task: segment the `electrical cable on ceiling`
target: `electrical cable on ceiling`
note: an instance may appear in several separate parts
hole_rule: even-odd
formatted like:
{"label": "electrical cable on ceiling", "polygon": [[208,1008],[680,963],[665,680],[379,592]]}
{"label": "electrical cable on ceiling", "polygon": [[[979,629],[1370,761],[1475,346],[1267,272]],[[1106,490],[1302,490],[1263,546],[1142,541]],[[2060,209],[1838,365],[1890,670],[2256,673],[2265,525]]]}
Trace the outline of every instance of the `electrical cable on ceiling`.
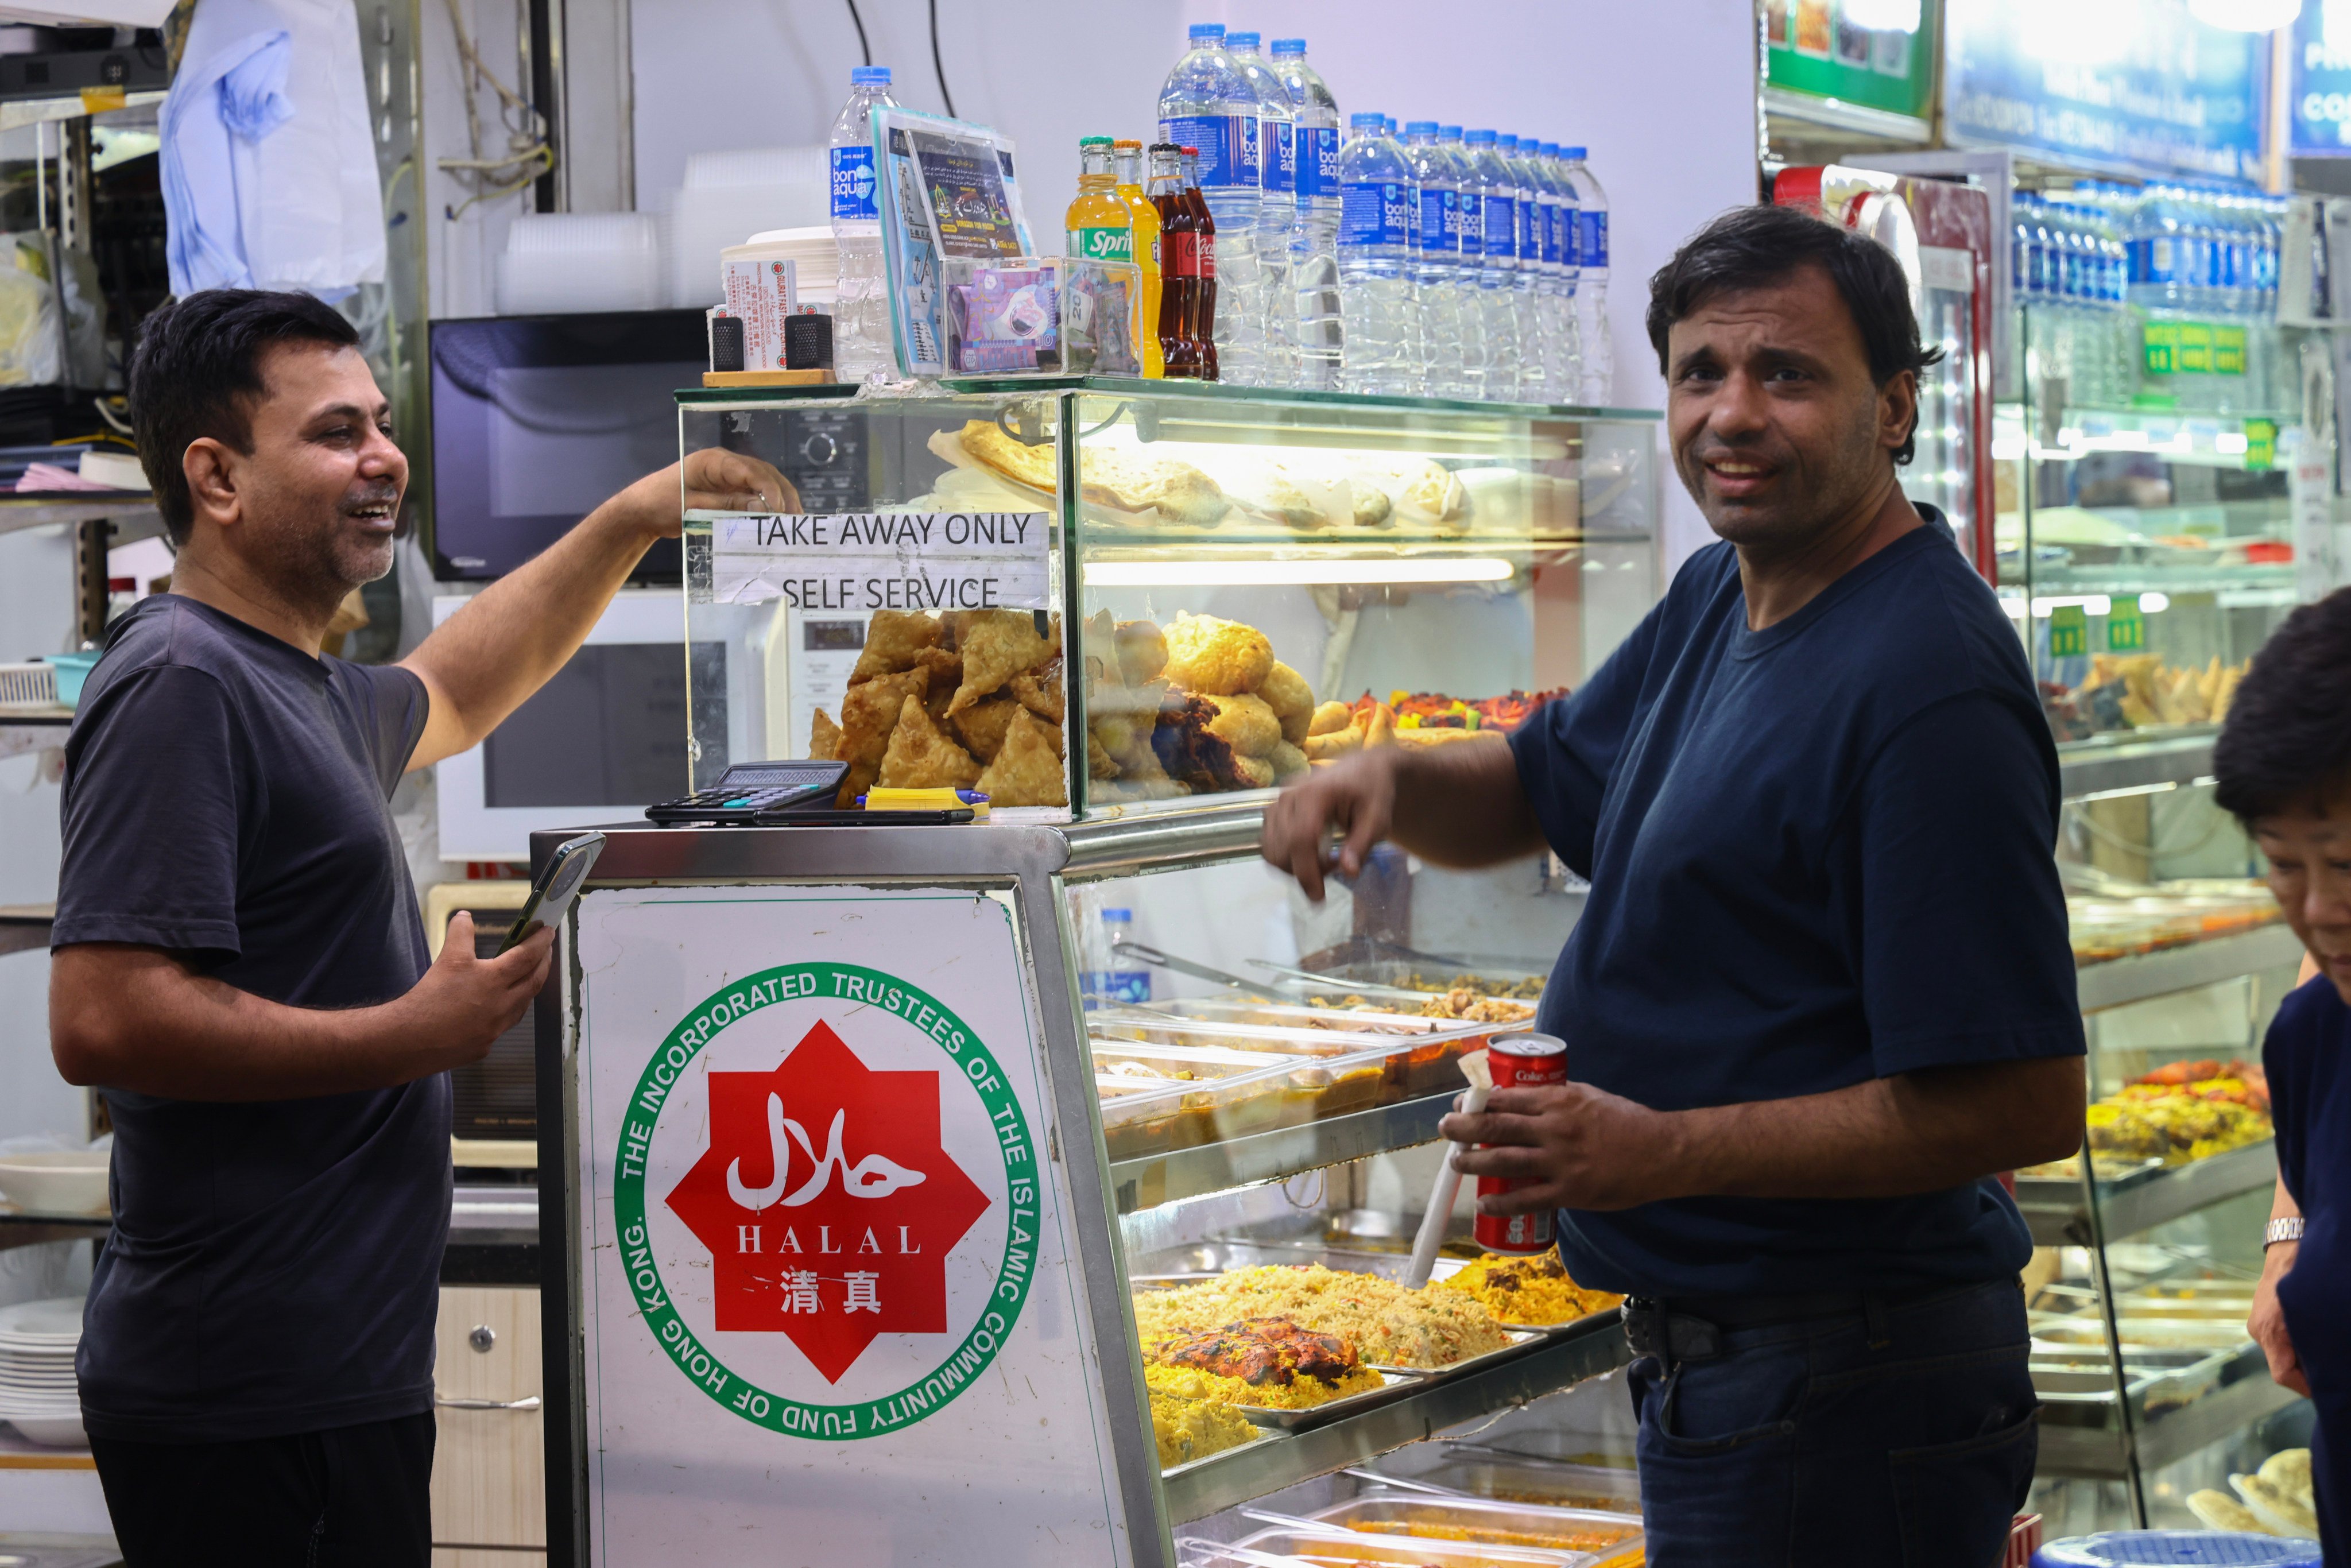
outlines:
{"label": "electrical cable on ceiling", "polygon": [[957,118],[952,96],[944,73],[938,31],[938,0],[929,0],[928,5],[930,38],[935,75],[948,118]]}
{"label": "electrical cable on ceiling", "polygon": [[[474,183],[474,193],[455,207],[444,206],[445,216],[453,221],[474,204],[520,192],[556,166],[545,120],[528,100],[501,82],[483,63],[460,15],[457,0],[446,0],[465,78],[465,103],[471,158],[436,160],[436,166],[444,172]],[[480,87],[486,84],[499,99],[501,120],[508,131],[509,157],[485,159],[476,99]]]}
{"label": "electrical cable on ceiling", "polygon": [[855,0],[847,0],[848,9],[858,35],[863,64],[869,68],[872,65],[872,57],[869,41]]}

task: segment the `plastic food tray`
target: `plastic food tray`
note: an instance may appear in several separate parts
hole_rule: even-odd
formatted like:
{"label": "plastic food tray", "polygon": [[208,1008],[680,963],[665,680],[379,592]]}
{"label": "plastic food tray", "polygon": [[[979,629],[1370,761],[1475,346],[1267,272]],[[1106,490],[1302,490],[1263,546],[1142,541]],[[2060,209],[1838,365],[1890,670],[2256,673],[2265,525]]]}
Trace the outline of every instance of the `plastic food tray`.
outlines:
{"label": "plastic food tray", "polygon": [[1335,1529],[1326,1531],[1278,1526],[1246,1537],[1228,1547],[1190,1537],[1178,1542],[1180,1558],[1191,1568],[1267,1568],[1267,1564],[1307,1564],[1311,1568],[1384,1568],[1391,1563],[1401,1568],[1585,1568],[1599,1562],[1593,1554],[1545,1552],[1352,1532]]}
{"label": "plastic food tray", "polygon": [[[1355,1531],[1415,1542],[1443,1541],[1565,1552],[1613,1553],[1641,1540],[1644,1527],[1639,1514],[1550,1507],[1473,1499],[1453,1500],[1382,1492],[1367,1493],[1307,1514],[1314,1522],[1339,1526]],[[1415,1529],[1458,1532],[1454,1534],[1421,1533]],[[1513,1535],[1538,1539],[1510,1540]]]}
{"label": "plastic food tray", "polygon": [[1468,1497],[1535,1506],[1593,1510],[1638,1514],[1639,1485],[1634,1470],[1571,1463],[1489,1447],[1426,1442],[1401,1449],[1375,1460],[1371,1471],[1423,1486],[1442,1488]]}
{"label": "plastic food tray", "polygon": [[1332,1399],[1317,1406],[1296,1409],[1234,1404],[1231,1408],[1257,1425],[1292,1432],[1314,1427],[1390,1402],[1412,1392],[1428,1381],[1424,1374],[1382,1371],[1383,1386]]}
{"label": "plastic food tray", "polygon": [[1089,1016],[1089,1030],[1099,1038],[1135,1040],[1170,1044],[1198,1044],[1239,1051],[1280,1051],[1344,1061],[1349,1069],[1378,1067],[1383,1074],[1382,1104],[1468,1087],[1457,1062],[1461,1056],[1484,1047],[1508,1028],[1454,1020],[1207,999],[1100,1011]]}
{"label": "plastic food tray", "polygon": [[[1092,1041],[1108,1155],[1114,1161],[1140,1157],[1302,1124],[1332,1113],[1328,1106],[1345,1093],[1331,1062],[1275,1051],[1245,1052],[1133,1040],[1097,1039]],[[1167,1072],[1189,1072],[1190,1079],[1131,1077],[1104,1070],[1128,1063]],[[1365,1104],[1370,1103],[1370,1073],[1358,1073]]]}

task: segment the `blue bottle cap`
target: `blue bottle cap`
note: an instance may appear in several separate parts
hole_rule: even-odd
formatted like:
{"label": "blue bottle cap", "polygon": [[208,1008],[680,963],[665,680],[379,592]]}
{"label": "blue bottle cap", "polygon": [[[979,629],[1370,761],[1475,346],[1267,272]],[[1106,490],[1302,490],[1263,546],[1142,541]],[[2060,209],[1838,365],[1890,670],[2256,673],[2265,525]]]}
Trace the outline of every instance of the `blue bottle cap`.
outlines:
{"label": "blue bottle cap", "polygon": [[1405,134],[1414,136],[1437,134],[1437,127],[1436,122],[1426,120],[1417,120],[1407,123],[1405,127]]}
{"label": "blue bottle cap", "polygon": [[1516,148],[1520,139],[1514,135],[1504,133],[1496,133],[1494,140],[1499,150],[1511,150]]}
{"label": "blue bottle cap", "polygon": [[1558,143],[1551,141],[1543,141],[1539,146],[1539,151],[1541,156],[1548,158],[1554,158],[1559,155],[1560,148]]}
{"label": "blue bottle cap", "polygon": [[852,86],[878,85],[888,85],[892,80],[892,72],[889,67],[858,67],[852,69]]}
{"label": "blue bottle cap", "polygon": [[1196,23],[1191,25],[1188,30],[1188,37],[1196,43],[1204,39],[1222,39],[1225,36],[1225,25],[1215,23]]}
{"label": "blue bottle cap", "polygon": [[1271,54],[1276,57],[1302,56],[1306,51],[1306,41],[1301,38],[1275,39],[1270,47]]}
{"label": "blue bottle cap", "polygon": [[1493,145],[1497,139],[1497,132],[1491,130],[1472,130],[1466,132],[1465,141],[1471,145]]}
{"label": "blue bottle cap", "polygon": [[1462,139],[1463,131],[1462,127],[1457,124],[1440,125],[1438,133],[1441,140],[1451,141],[1457,141]]}
{"label": "blue bottle cap", "polygon": [[1581,145],[1562,145],[1559,151],[1563,158],[1581,160],[1587,156],[1587,148]]}
{"label": "blue bottle cap", "polygon": [[1373,111],[1360,111],[1350,114],[1350,128],[1359,130],[1384,130],[1385,117],[1383,113]]}
{"label": "blue bottle cap", "polygon": [[1225,38],[1228,46],[1238,47],[1256,48],[1260,41],[1260,35],[1254,31],[1226,32]]}

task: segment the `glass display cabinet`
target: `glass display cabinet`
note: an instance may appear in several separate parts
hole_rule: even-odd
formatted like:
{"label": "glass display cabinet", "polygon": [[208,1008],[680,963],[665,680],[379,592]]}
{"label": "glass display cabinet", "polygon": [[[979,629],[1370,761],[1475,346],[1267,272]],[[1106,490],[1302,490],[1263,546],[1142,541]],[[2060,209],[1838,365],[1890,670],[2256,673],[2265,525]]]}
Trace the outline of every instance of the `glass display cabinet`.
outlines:
{"label": "glass display cabinet", "polygon": [[2241,829],[2211,799],[2209,734],[2117,747],[2069,747],[2061,844],[2088,1044],[2090,1111],[2084,1155],[2017,1176],[2017,1195],[2037,1243],[2028,1277],[2035,1382],[2045,1406],[2034,1510],[2045,1514],[2051,1537],[2137,1524],[2195,1526],[2212,1493],[2234,1502],[2229,1476],[2252,1472],[2274,1450],[2307,1444],[2308,1404],[2273,1383],[2245,1327],[2277,1166],[2261,1061],[2262,1036],[2300,968],[2302,950],[2256,873],[2259,856]]}
{"label": "glass display cabinet", "polygon": [[[1489,1282],[1460,1198],[1429,1289],[1397,1286],[1439,1167],[1435,1125],[1464,1082],[1462,1058],[1529,1017],[1583,891],[1548,858],[1452,874],[1390,851],[1318,905],[1256,856],[1262,810],[1277,781],[1367,746],[1489,746],[1546,693],[1582,683],[1658,591],[1654,415],[1075,380],[956,383],[923,398],[681,392],[684,449],[726,448],[775,465],[802,497],[789,517],[691,513],[684,612],[696,787],[741,761],[819,755],[850,765],[843,802],[878,788],[971,788],[990,797],[985,826],[616,827],[564,933],[559,986],[540,1002],[543,1169],[567,1174],[542,1210],[549,1302],[549,1537],[583,1563],[772,1560],[775,1549],[847,1561],[1203,1561],[1299,1527],[1242,1508],[1382,1527],[1405,1497],[1481,1464],[1542,1478],[1591,1561],[1637,1560],[1629,1443],[1522,1409],[1605,1377],[1628,1356],[1613,1302],[1534,1271],[1525,1297]],[[1348,1281],[1343,1301],[1283,1301],[1303,1340],[1219,1347],[1188,1336],[1262,1312],[1218,1294],[1263,1263],[1319,1263]]]}

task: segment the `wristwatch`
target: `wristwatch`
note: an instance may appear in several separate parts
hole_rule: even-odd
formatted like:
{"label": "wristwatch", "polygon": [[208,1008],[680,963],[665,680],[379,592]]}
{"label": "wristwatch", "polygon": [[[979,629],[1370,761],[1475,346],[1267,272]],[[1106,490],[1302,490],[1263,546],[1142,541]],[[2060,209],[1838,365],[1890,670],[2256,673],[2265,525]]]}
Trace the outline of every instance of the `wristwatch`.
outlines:
{"label": "wristwatch", "polygon": [[2297,1216],[2272,1218],[2265,1224],[2263,1234],[2263,1249],[2286,1241],[2299,1242],[2303,1239],[2304,1228],[2304,1218]]}

